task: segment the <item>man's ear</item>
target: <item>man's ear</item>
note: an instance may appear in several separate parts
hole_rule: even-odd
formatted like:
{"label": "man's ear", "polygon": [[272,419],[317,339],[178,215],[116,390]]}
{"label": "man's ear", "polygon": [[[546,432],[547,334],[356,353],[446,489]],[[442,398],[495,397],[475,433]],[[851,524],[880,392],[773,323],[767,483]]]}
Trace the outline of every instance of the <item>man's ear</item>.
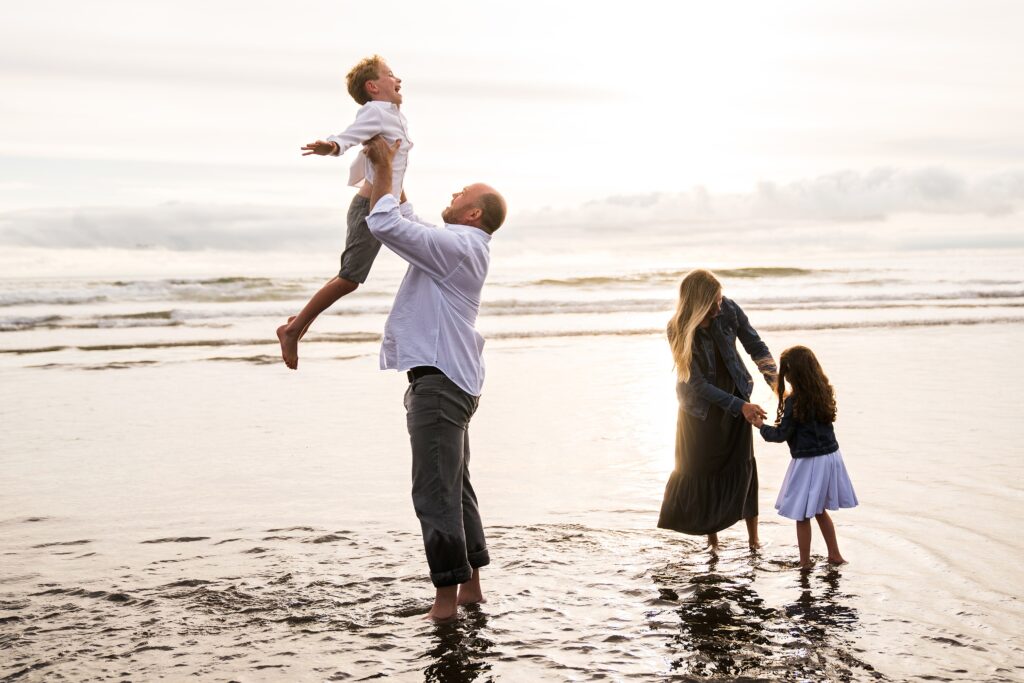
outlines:
{"label": "man's ear", "polygon": [[467,219],[474,222],[478,221],[482,216],[482,210],[478,207],[474,207],[467,215]]}

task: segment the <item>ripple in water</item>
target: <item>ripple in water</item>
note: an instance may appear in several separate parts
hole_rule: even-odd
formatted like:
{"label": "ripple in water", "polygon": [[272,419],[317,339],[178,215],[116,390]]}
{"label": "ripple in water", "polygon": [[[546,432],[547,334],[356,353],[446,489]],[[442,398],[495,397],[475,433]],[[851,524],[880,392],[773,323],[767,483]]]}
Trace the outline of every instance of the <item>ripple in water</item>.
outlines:
{"label": "ripple in water", "polygon": [[[162,537],[129,544],[110,539],[59,541],[14,548],[19,564],[43,566],[42,574],[24,573],[0,585],[0,680],[192,678],[203,680],[364,680],[375,677],[433,681],[516,680],[889,680],[868,662],[865,639],[878,641],[878,620],[865,625],[851,579],[824,565],[805,575],[793,569],[794,548],[768,549],[752,554],[739,541],[712,556],[697,540],[653,531],[596,529],[578,525],[552,524],[489,529],[494,565],[485,571],[486,604],[465,608],[460,621],[436,626],[423,620],[432,594],[417,534],[320,529],[310,526]],[[936,652],[964,639],[928,628],[917,634],[917,646]],[[90,558],[55,558],[61,548],[86,543],[97,551]]]}

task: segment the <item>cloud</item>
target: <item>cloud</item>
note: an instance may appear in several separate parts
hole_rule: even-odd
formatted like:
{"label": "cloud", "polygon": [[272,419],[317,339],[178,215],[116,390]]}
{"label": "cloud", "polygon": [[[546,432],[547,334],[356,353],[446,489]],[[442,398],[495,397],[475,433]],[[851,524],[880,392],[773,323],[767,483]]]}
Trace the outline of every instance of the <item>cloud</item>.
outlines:
{"label": "cloud", "polygon": [[[789,183],[762,182],[748,193],[714,193],[702,187],[681,192],[613,196],[574,207],[513,213],[502,233],[502,245],[517,250],[595,247],[670,249],[685,245],[715,245],[732,238],[835,249],[866,248],[928,249],[982,246],[1024,246],[1024,231],[1015,213],[1024,203],[1024,172],[1009,172],[973,180],[937,167],[906,171],[884,168],[863,172],[846,171]],[[34,209],[0,214],[0,244],[52,248],[127,248],[156,247],[184,251],[207,249],[247,251],[312,251],[337,248],[344,242],[345,218],[343,209],[171,203],[150,207],[91,207],[72,209]]]}
{"label": "cloud", "polygon": [[988,216],[1002,216],[1014,213],[1024,202],[1024,171],[999,174],[972,181],[960,175],[941,168],[909,170],[878,168],[866,172],[844,171],[788,183],[761,182],[752,191],[744,193],[714,193],[702,187],[674,193],[614,196],[573,208],[532,212],[520,219],[527,224],[586,226],[591,229],[627,225],[737,224],[752,227],[772,223],[833,223],[879,221],[901,214],[978,214]]}
{"label": "cloud", "polygon": [[70,248],[110,247],[117,248],[161,247],[175,250],[220,249],[247,251],[283,250],[308,250],[344,244],[344,216],[341,210],[251,206],[225,206],[171,203],[153,207],[92,207],[73,209],[36,209],[0,214],[0,243],[15,246]]}

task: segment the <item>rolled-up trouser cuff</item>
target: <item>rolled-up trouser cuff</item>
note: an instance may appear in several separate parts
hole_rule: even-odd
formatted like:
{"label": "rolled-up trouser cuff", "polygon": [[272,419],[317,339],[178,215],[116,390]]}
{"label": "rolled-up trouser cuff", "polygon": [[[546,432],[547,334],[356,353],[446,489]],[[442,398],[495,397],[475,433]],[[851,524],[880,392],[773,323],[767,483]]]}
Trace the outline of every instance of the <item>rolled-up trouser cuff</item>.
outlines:
{"label": "rolled-up trouser cuff", "polygon": [[442,587],[458,585],[469,581],[472,576],[472,569],[468,564],[457,569],[440,572],[433,572],[430,574],[433,585],[438,588]]}
{"label": "rolled-up trouser cuff", "polygon": [[486,548],[485,549],[475,552],[468,553],[468,558],[470,566],[475,569],[480,567],[487,566],[490,562],[489,554]]}

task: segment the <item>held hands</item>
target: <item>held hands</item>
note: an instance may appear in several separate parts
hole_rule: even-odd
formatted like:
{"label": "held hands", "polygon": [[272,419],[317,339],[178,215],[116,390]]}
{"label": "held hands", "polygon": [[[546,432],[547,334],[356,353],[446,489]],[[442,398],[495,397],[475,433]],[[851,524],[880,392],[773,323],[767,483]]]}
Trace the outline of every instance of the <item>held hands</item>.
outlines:
{"label": "held hands", "polygon": [[323,155],[332,155],[337,148],[337,144],[333,142],[329,142],[321,140],[319,140],[307,144],[300,149],[303,150],[302,156],[307,156],[312,154]]}
{"label": "held hands", "polygon": [[767,416],[766,412],[758,405],[750,403],[744,403],[741,410],[743,417],[750,423],[756,427],[760,428],[763,423],[763,421]]}

